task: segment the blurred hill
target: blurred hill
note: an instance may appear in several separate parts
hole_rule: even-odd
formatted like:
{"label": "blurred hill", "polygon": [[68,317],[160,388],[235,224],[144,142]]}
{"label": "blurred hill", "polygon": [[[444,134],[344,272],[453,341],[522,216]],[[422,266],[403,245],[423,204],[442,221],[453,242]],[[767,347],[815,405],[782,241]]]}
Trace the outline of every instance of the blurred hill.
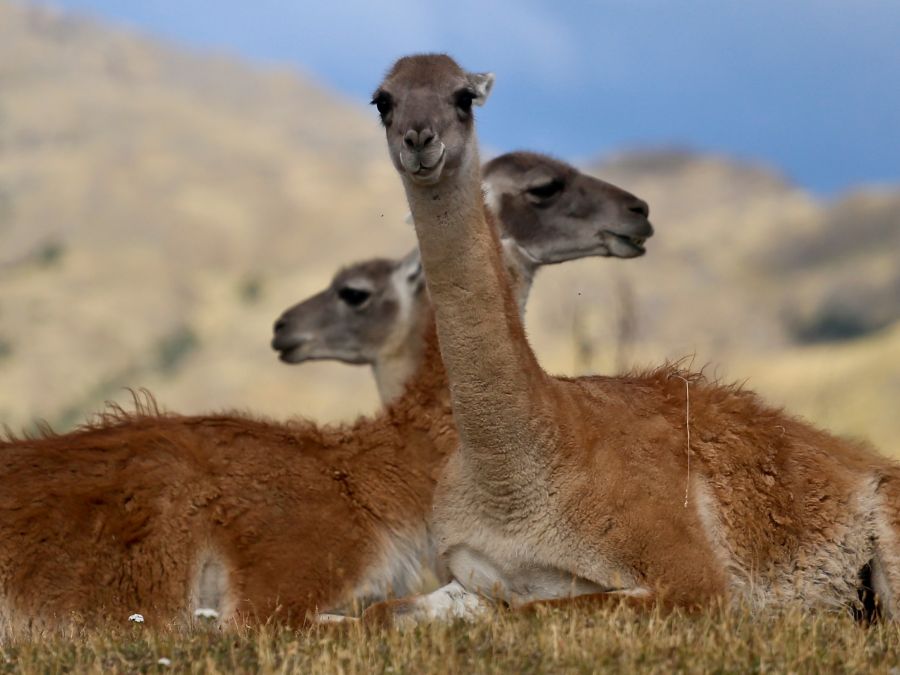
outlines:
{"label": "blurred hill", "polygon": [[[368,370],[333,364],[282,366],[268,347],[272,322],[282,309],[325,286],[339,265],[375,255],[400,255],[413,244],[401,187],[385,154],[381,130],[371,114],[297,72],[248,66],[227,57],[194,53],[77,17],[0,0],[0,422],[19,430],[44,417],[58,428],[70,428],[106,399],[127,400],[123,387],[150,387],[164,406],[187,413],[236,406],[276,416],[299,414],[319,419],[346,419],[378,405]],[[657,229],[646,257],[635,261],[589,260],[541,272],[527,319],[536,350],[547,368],[561,372],[612,371],[689,355],[728,378],[749,379],[749,386],[836,431],[863,436],[900,455],[900,417],[893,415],[900,389],[900,188],[864,188],[827,203],[801,190],[771,169],[727,158],[674,150],[643,150],[605,159],[590,170],[648,199]]]}
{"label": "blurred hill", "polygon": [[268,346],[272,323],[282,308],[326,284],[337,264],[377,254],[392,254],[412,245],[401,188],[385,158],[378,123],[368,115],[297,73],[252,69],[225,57],[200,56],[81,19],[29,6],[0,3],[0,340],[0,419],[16,428],[41,415],[56,425],[69,426],[108,397],[120,398],[123,385],[149,385],[167,405],[187,410],[246,405],[265,410],[303,410],[313,416],[326,413],[339,398],[340,384],[366,387],[370,378],[349,369],[331,369],[326,376],[289,371],[278,364]]}

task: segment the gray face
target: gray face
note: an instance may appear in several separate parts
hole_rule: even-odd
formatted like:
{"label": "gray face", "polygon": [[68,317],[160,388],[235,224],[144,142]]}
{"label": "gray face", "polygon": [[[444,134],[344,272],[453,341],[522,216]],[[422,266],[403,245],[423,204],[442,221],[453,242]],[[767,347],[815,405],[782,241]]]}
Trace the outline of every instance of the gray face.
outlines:
{"label": "gray face", "polygon": [[[483,170],[487,195],[505,237],[511,238],[533,267],[593,256],[636,257],[644,253],[644,240],[654,232],[647,218],[648,205],[633,195],[610,184],[585,175],[569,165],[538,154],[515,151],[488,162]],[[400,261],[374,260],[353,265],[339,272],[326,290],[286,311],[276,323],[272,344],[284,362],[297,363],[313,359],[332,359],[354,364],[374,364],[387,346],[409,332],[411,322],[426,299],[421,268],[416,251]]]}
{"label": "gray face", "polygon": [[352,364],[371,364],[378,358],[379,352],[403,326],[412,304],[424,290],[424,280],[416,253],[400,261],[377,259],[356,264],[340,271],[326,290],[286,310],[275,323],[272,347],[279,352],[279,358],[286,363],[299,363],[310,360],[333,359]]}
{"label": "gray face", "polygon": [[506,235],[511,237],[535,264],[553,264],[590,256],[609,256],[628,258],[644,255],[644,241],[654,233],[648,218],[649,210],[646,202],[615,186],[582,173],[569,165],[535,153],[515,152],[500,156],[485,165],[482,171],[489,205],[497,216]]}
{"label": "gray face", "polygon": [[472,151],[475,143],[472,107],[483,103],[492,87],[493,78],[491,74],[466,73],[447,55],[419,55],[400,59],[393,67],[373,96],[372,104],[376,106],[385,129],[390,155],[395,166],[402,175],[419,185],[435,185],[445,176],[452,175],[472,157],[478,156]]}

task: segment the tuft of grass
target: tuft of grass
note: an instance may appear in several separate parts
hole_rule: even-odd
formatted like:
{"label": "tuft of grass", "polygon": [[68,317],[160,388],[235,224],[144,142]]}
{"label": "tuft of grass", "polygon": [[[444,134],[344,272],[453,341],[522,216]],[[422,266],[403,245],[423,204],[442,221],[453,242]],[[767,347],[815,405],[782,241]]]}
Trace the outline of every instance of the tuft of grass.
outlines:
{"label": "tuft of grass", "polygon": [[[258,629],[234,627],[222,631],[200,627],[185,631],[168,630],[156,631],[140,626],[40,640],[14,640],[0,646],[0,670],[7,672],[113,671],[122,672],[206,671],[211,672],[395,673],[464,672],[470,673],[613,672],[796,672],[848,672],[889,673],[900,661],[900,626],[882,623],[865,629],[846,615],[812,615],[796,609],[761,616],[742,610],[720,610],[697,616],[641,613],[622,607],[603,611],[552,609],[534,615],[496,614],[477,623],[429,624],[406,630],[367,631],[359,627],[325,627],[296,632],[268,625]],[[170,666],[159,665],[160,658],[171,660]]]}

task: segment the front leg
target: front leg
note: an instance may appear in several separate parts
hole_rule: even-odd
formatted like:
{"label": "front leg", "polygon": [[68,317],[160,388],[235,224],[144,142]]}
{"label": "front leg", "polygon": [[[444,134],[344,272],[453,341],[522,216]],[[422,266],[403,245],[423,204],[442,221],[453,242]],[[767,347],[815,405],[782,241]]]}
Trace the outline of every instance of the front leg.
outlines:
{"label": "front leg", "polygon": [[368,625],[389,627],[393,626],[404,627],[430,621],[449,621],[455,619],[472,621],[490,610],[492,605],[480,595],[467,590],[455,580],[429,594],[413,596],[376,603],[365,610],[362,616],[363,622]]}

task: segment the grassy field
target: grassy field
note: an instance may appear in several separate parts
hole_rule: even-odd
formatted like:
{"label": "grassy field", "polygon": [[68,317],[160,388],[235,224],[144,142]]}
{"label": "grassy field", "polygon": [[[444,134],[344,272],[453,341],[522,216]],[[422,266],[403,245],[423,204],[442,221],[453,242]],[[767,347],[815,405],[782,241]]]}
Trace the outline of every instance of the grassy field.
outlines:
{"label": "grassy field", "polygon": [[639,614],[625,607],[601,612],[552,610],[533,616],[498,615],[476,624],[426,625],[413,630],[367,633],[361,629],[320,629],[299,633],[273,628],[220,630],[199,628],[191,632],[152,632],[137,624],[122,629],[39,642],[16,642],[0,647],[0,669],[4,672],[301,672],[305,673],[544,672],[830,672],[895,673],[900,662],[900,627],[894,625],[861,626],[845,615],[809,615],[795,609],[761,618],[739,610],[721,610],[698,616]]}

